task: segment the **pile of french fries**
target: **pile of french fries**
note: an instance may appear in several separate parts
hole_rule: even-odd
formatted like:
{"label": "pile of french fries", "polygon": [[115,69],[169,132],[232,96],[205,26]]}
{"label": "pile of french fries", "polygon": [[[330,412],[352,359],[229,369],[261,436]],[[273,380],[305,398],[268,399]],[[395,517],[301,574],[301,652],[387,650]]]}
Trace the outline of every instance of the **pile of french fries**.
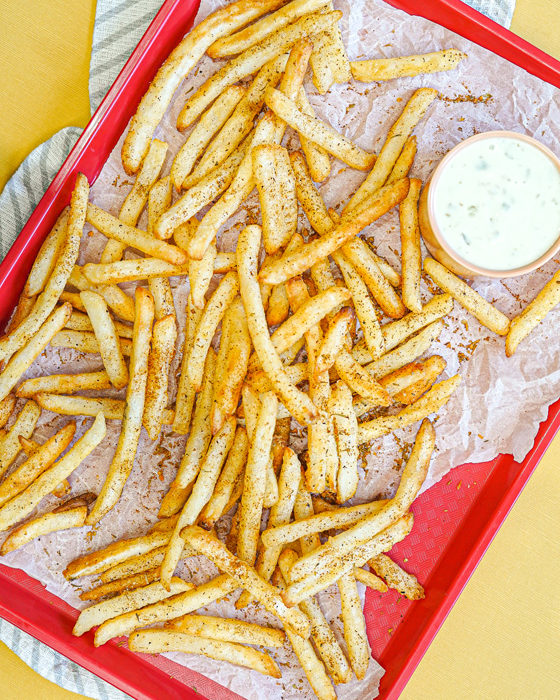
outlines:
{"label": "pile of french fries", "polygon": [[[159,439],[163,425],[188,438],[176,475],[162,501],[157,524],[145,535],[116,543],[70,562],[63,574],[69,579],[96,577],[81,599],[93,603],[80,613],[73,631],[78,636],[95,627],[95,646],[127,634],[130,650],[152,653],[171,651],[200,654],[280,678],[281,671],[268,650],[290,643],[318,698],[336,698],[333,686],[366,675],[370,654],[357,581],[382,592],[392,587],[413,601],[425,595],[422,586],[387,554],[414,526],[410,508],[426,477],[435,444],[435,429],[427,417],[441,410],[461,381],[458,375],[438,382],[446,362],[429,352],[456,300],[493,332],[505,337],[508,356],[560,299],[559,271],[521,315],[511,321],[439,262],[421,255],[417,208],[422,182],[407,178],[417,149],[413,130],[438,94],[428,87],[414,91],[376,157],[316,117],[303,82],[309,68],[319,94],[340,82],[385,80],[454,68],[466,56],[453,49],[422,56],[348,62],[337,23],[341,14],[326,0],[238,0],[207,17],[172,51],[137,108],[122,148],[123,167],[135,180],[117,218],[89,202],[89,181],[79,173],[71,201],[42,245],[6,334],[0,340],[0,430],[0,477],[0,531],[10,531],[0,550],[3,555],[46,533],[99,523],[121,498],[135,498],[124,489],[136,456],[142,426],[151,440]],[[358,488],[360,451],[378,437],[416,423],[421,424],[394,498],[349,506]],[[229,60],[185,102],[177,120],[179,131],[192,127],[166,175],[162,172],[168,146],[152,136],[178,86],[204,53]],[[71,495],[68,478],[104,439],[106,419],[121,421],[121,433],[101,493]],[[100,354],[103,370],[21,379],[47,345]],[[398,205],[402,251],[401,275],[379,257],[359,234]],[[327,209],[315,184],[328,178],[333,158],[369,174],[340,212]],[[278,629],[195,612],[238,590],[237,610],[258,603],[278,619]],[[249,223],[240,234],[235,252],[219,251],[219,230],[256,188],[263,224]],[[75,418],[41,445],[32,438],[41,410],[95,419],[75,443]],[[332,584],[339,588],[346,650],[340,645],[315,596]],[[204,555],[221,573],[198,587],[174,575],[181,559]],[[80,242],[86,221],[107,239],[100,261],[77,265]],[[179,329],[170,280],[189,278],[185,328]],[[171,403],[168,384],[180,330],[184,336],[176,396]],[[422,270],[443,291],[424,303],[420,291]],[[307,431],[307,450],[299,455],[290,447],[293,429]],[[63,501],[53,511],[29,518],[49,493]],[[218,519],[234,512],[226,543],[214,534]],[[282,144],[288,126],[298,135],[302,150],[288,151]],[[306,237],[298,224],[300,206],[314,232]],[[124,399],[98,397],[110,388],[126,391]],[[139,281],[133,298],[117,285]],[[147,210],[147,231],[136,227],[143,210]],[[123,260],[127,247],[145,256]]]}

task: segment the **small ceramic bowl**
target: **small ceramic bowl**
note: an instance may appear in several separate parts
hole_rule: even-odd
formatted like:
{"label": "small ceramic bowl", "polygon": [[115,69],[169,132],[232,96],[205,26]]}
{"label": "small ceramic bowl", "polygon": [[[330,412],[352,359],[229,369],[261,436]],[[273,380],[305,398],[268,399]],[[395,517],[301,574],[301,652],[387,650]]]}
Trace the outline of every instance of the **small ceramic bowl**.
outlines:
{"label": "small ceramic bowl", "polygon": [[560,231],[557,239],[551,247],[537,259],[530,263],[521,267],[506,270],[486,269],[478,266],[466,260],[453,250],[444,237],[436,221],[434,202],[436,189],[442,173],[453,158],[460,152],[471,144],[484,139],[498,137],[519,139],[535,146],[551,159],[560,171],[560,159],[551,150],[535,139],[524,134],[505,130],[480,133],[461,142],[449,151],[436,167],[430,179],[424,188],[419,201],[419,223],[422,236],[431,255],[454,273],[467,278],[483,277],[498,278],[506,278],[519,276],[531,272],[544,264],[560,250]]}

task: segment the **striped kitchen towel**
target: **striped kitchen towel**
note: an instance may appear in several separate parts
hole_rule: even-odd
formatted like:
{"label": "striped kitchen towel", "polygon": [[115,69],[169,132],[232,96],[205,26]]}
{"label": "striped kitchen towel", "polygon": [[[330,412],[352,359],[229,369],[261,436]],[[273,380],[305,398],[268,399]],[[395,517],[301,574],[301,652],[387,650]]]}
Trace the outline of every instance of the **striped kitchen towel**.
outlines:
{"label": "striped kitchen towel", "polygon": [[[162,0],[97,0],[96,16],[91,55],[89,88],[91,111],[94,112],[160,7]],[[82,131],[76,127],[68,127],[55,134],[52,138],[35,149],[25,160],[0,194],[0,261],[4,257]],[[62,687],[89,697],[101,700],[124,700],[128,696],[67,659],[7,622],[0,619],[0,639],[38,673]],[[468,0],[470,5],[505,26],[510,26],[516,0]]]}

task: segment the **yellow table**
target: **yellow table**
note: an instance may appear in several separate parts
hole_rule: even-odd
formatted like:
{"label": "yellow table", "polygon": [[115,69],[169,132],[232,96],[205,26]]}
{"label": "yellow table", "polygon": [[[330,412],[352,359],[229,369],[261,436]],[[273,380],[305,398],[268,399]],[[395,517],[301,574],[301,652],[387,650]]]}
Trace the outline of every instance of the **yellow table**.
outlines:
{"label": "yellow table", "polygon": [[[560,539],[557,532],[560,519],[560,480],[557,473],[560,450],[560,436],[553,443],[402,695],[403,700],[446,700],[477,699],[494,700],[533,699],[546,700],[560,697]],[[3,31],[0,46],[0,92],[2,104],[0,115],[0,189],[25,155],[34,147],[65,125],[85,125],[89,117],[87,79],[95,0],[0,0],[0,25]],[[560,59],[560,40],[556,29],[560,26],[560,3],[556,0],[518,0],[512,30]],[[0,643],[0,694],[3,700],[19,700],[24,697],[58,700],[79,696],[61,690],[35,673]]]}

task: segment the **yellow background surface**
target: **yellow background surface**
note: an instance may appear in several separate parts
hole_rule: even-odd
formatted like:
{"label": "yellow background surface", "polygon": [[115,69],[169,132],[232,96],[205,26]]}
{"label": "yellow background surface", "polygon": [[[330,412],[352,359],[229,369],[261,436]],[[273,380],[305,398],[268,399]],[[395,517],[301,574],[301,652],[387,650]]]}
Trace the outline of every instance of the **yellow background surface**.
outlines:
{"label": "yellow background surface", "polygon": [[[401,696],[405,700],[452,700],[470,699],[500,700],[533,699],[546,700],[560,697],[560,540],[558,533],[560,518],[560,438],[556,438]],[[0,188],[31,149],[65,125],[85,126],[89,118],[87,83],[91,40],[95,7],[95,0],[0,0]],[[512,30],[560,59],[560,2],[556,0],[518,0]],[[60,689],[36,674],[0,643],[0,696],[5,700],[35,697],[44,700],[63,700],[78,696]]]}

